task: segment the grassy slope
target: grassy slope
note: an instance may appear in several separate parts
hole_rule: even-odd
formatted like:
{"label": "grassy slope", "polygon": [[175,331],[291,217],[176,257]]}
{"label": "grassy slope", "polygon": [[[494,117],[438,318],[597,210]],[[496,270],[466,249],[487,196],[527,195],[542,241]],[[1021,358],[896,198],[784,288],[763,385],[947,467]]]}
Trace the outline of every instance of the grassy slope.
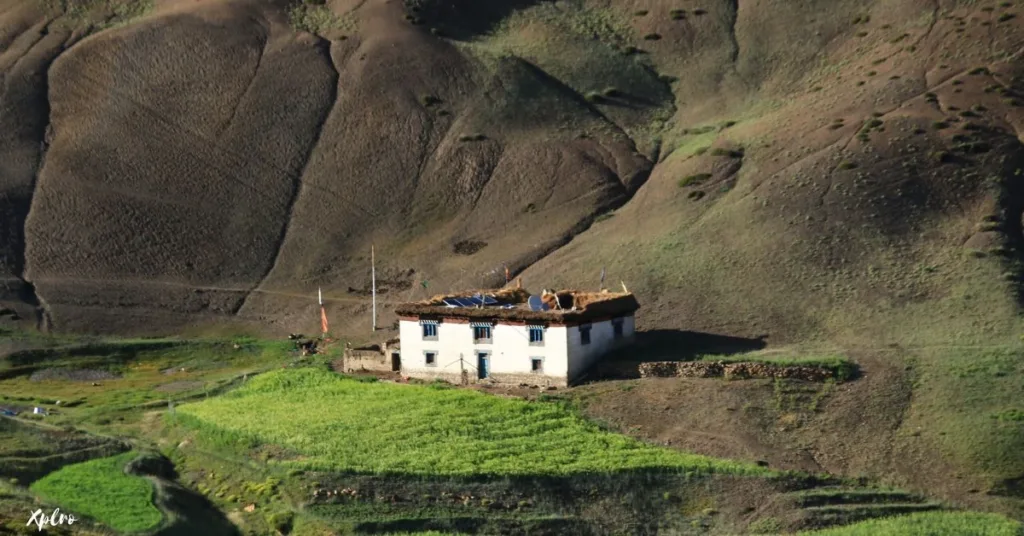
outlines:
{"label": "grassy slope", "polygon": [[69,512],[89,516],[121,532],[134,532],[155,528],[162,520],[162,515],[153,504],[153,485],[141,477],[132,476],[124,474],[124,466],[138,454],[131,451],[117,456],[90,461],[65,467],[32,484],[31,490],[51,502],[58,504]]}
{"label": "grassy slope", "polygon": [[367,473],[540,475],[650,468],[669,468],[701,472],[766,474],[757,467],[651,447],[634,440],[603,431],[561,406],[496,398],[471,391],[362,382],[338,378],[329,372],[312,369],[272,372],[253,379],[240,388],[215,399],[179,407],[178,413],[190,417],[182,421],[225,443],[249,441],[252,447],[262,443],[280,444],[302,459],[284,462],[287,466],[325,470],[348,470]]}
{"label": "grassy slope", "polygon": [[[38,350],[16,353],[0,360],[0,368],[8,377],[0,381],[0,403],[21,407],[40,405],[54,412],[49,421],[58,424],[107,424],[144,405],[159,406],[167,401],[193,398],[224,387],[246,374],[256,373],[286,359],[295,345],[290,341],[260,341],[242,337],[228,340],[116,340],[98,339],[36,340],[34,344],[55,346],[49,350]],[[36,381],[30,376],[35,370],[52,370],[60,371],[95,370],[115,373],[119,377],[95,381],[76,381],[57,379]]]}
{"label": "grassy slope", "polygon": [[846,526],[799,533],[803,536],[969,536],[1018,536],[1024,528],[1021,523],[996,515],[988,514],[953,512],[928,512],[895,517],[870,520]]}

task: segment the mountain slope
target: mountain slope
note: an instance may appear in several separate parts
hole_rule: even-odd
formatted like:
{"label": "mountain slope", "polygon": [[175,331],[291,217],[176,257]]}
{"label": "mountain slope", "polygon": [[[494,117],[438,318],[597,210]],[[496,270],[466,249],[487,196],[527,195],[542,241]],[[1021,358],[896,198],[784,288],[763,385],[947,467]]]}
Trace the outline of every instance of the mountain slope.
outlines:
{"label": "mountain slope", "polygon": [[[506,264],[529,288],[597,286],[602,268],[640,297],[639,327],[763,337],[773,344],[830,344],[896,375],[882,387],[900,407],[889,407],[861,389],[828,417],[841,417],[835,436],[861,422],[886,427],[887,451],[862,463],[824,462],[829,471],[890,471],[917,487],[934,485],[951,466],[974,480],[950,488],[959,501],[971,489],[1013,489],[1024,468],[1014,453],[1024,448],[1017,412],[1024,352],[1020,346],[1024,81],[1024,19],[1012,2],[899,0],[895,2],[731,0],[529,2],[335,0],[326,4],[246,0],[29,2],[0,0],[0,307],[3,317],[54,330],[153,333],[247,328],[274,335],[317,328],[313,289],[323,287],[338,335],[369,337],[370,246],[376,247],[381,326],[391,325],[390,304],[442,290],[501,285]],[[903,450],[924,461],[941,451],[943,463],[918,472],[897,456]],[[881,414],[859,420],[848,415],[859,403]]]}

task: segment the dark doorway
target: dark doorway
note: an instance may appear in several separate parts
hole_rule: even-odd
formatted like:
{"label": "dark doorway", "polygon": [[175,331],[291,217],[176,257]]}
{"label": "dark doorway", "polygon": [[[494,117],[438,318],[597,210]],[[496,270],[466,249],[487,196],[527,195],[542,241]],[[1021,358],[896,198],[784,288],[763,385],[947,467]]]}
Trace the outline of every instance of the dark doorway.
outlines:
{"label": "dark doorway", "polygon": [[478,358],[477,371],[478,369],[478,379],[486,379],[489,374],[489,354],[486,352],[478,352],[477,356]]}

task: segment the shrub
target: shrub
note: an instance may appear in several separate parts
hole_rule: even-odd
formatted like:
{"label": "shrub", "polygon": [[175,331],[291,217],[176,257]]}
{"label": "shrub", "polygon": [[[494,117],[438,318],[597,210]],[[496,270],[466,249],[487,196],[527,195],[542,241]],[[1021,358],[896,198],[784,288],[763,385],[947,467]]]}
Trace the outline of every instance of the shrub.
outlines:
{"label": "shrub", "polygon": [[706,181],[713,176],[709,173],[699,173],[697,174],[691,175],[684,177],[677,182],[680,187],[685,187],[698,185]]}
{"label": "shrub", "polygon": [[742,150],[733,150],[722,148],[716,148],[711,151],[711,156],[723,156],[733,158],[741,158],[744,154]]}
{"label": "shrub", "polygon": [[858,167],[857,163],[850,161],[843,161],[838,164],[838,169],[843,170],[848,170],[853,169]]}
{"label": "shrub", "polygon": [[661,35],[657,33],[650,33],[643,36],[643,39],[649,41],[656,41],[661,39]]}
{"label": "shrub", "polygon": [[282,534],[286,534],[290,533],[294,519],[294,514],[291,512],[282,512],[280,513],[275,513],[267,516],[267,523],[278,532]]}
{"label": "shrub", "polygon": [[465,135],[460,136],[459,140],[463,142],[482,141],[488,139],[485,135],[478,133],[471,134]]}

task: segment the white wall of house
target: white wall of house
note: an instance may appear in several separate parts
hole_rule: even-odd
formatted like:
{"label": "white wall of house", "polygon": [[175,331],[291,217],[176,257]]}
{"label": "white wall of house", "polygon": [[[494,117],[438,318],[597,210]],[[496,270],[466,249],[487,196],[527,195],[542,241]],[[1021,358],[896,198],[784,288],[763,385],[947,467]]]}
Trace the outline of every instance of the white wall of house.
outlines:
{"label": "white wall of house", "polygon": [[[567,329],[568,343],[568,377],[570,381],[578,377],[589,369],[600,357],[609,352],[632,342],[635,334],[635,321],[634,316],[630,315],[610,320],[570,327]],[[622,322],[622,335],[617,339],[615,335],[614,322]],[[590,338],[589,344],[583,344],[581,331],[589,328]]]}
{"label": "white wall of house", "polygon": [[[547,378],[562,383],[572,380],[590,368],[602,355],[632,341],[635,330],[634,317],[630,315],[616,319],[622,322],[622,336],[615,339],[613,321],[590,323],[590,344],[583,345],[579,326],[566,327],[554,326],[544,328],[544,344],[531,344],[529,340],[529,325],[495,324],[492,328],[491,342],[475,342],[472,323],[438,322],[436,340],[424,340],[421,322],[413,320],[401,320],[398,325],[401,342],[401,367],[404,374],[423,377],[452,375],[459,376],[464,365],[471,381],[478,379],[478,352],[488,353],[488,375],[526,375]],[[536,373],[532,370],[533,358],[542,358],[542,370]],[[426,364],[426,352],[434,353],[434,364]]]}
{"label": "white wall of house", "polygon": [[[401,320],[399,324],[399,331],[401,339],[401,362],[403,372],[422,374],[461,374],[461,366],[465,366],[472,380],[477,378],[478,352],[486,352],[488,356],[488,374],[533,374],[565,379],[568,371],[566,327],[547,327],[544,331],[543,345],[530,345],[528,326],[497,324],[492,327],[492,338],[490,342],[475,342],[472,324],[465,323],[440,322],[437,326],[437,340],[424,340],[422,326],[418,321]],[[543,359],[542,372],[532,372],[532,361],[534,357]],[[432,366],[426,363],[426,352],[435,352],[435,362]],[[464,362],[460,365],[460,354]]]}

